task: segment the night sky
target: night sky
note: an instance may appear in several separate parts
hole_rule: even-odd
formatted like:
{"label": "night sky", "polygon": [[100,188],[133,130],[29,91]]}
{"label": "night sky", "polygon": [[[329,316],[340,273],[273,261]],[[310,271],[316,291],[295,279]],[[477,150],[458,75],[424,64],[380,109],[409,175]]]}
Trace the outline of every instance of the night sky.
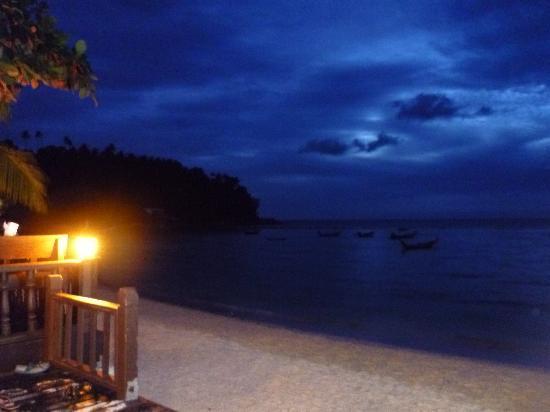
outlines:
{"label": "night sky", "polygon": [[112,142],[121,150],[179,159],[184,165],[236,175],[261,202],[260,214],[282,218],[389,218],[550,217],[550,3],[543,1],[323,1],[193,1],[49,0],[50,7],[61,29],[88,42],[88,57],[99,79],[97,83],[99,106],[69,94],[42,88],[36,91],[26,90],[13,110],[13,120],[0,131],[17,137],[24,129],[44,131],[44,144],[60,144],[66,134],[76,143],[102,147]]}

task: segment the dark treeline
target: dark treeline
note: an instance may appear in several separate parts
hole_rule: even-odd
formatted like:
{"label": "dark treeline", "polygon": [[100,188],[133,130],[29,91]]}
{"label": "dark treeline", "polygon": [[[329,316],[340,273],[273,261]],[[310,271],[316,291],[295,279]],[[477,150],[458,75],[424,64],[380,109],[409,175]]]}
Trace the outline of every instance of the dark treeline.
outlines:
{"label": "dark treeline", "polygon": [[[245,187],[241,185],[238,178],[222,174],[207,174],[200,168],[187,168],[176,160],[136,155],[119,151],[112,144],[100,150],[83,145],[75,148],[71,143],[64,146],[49,146],[41,148],[35,153],[38,163],[49,179],[48,186],[49,214],[43,217],[34,216],[32,220],[36,226],[40,221],[46,220],[63,230],[63,225],[116,226],[120,224],[134,223],[175,230],[190,228],[213,228],[257,223],[259,201],[251,196]],[[40,229],[45,230],[44,224],[40,224]]]}

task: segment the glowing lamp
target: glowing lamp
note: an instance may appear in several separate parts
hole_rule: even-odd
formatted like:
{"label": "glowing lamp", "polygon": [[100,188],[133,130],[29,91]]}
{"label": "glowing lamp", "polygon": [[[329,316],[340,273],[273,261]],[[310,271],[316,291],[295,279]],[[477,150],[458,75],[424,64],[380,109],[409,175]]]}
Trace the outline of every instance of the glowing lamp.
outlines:
{"label": "glowing lamp", "polygon": [[90,259],[96,257],[98,249],[98,242],[96,238],[90,237],[78,237],[75,241],[75,250],[77,258],[81,260]]}

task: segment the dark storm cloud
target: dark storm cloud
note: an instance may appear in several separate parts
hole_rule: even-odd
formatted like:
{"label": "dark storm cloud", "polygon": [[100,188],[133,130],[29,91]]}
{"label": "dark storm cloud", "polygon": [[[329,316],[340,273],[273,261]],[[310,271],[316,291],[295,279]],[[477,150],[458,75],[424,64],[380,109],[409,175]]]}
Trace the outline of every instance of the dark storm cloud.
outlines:
{"label": "dark storm cloud", "polygon": [[443,94],[426,94],[422,93],[408,100],[395,101],[394,105],[399,108],[396,116],[401,119],[407,119],[430,120],[438,118],[451,118],[458,115],[460,107],[456,106],[455,102]]}
{"label": "dark storm cloud", "polygon": [[338,139],[313,139],[309,141],[300,149],[300,153],[315,153],[324,155],[341,156],[350,152],[359,153],[363,152],[367,153],[371,153],[381,149],[384,147],[397,145],[400,140],[396,137],[391,136],[381,131],[375,139],[367,142],[361,139],[353,139],[349,144]]}
{"label": "dark storm cloud", "polygon": [[492,115],[495,111],[490,107],[485,105],[481,106],[477,111],[472,111],[462,106],[458,106],[452,99],[443,94],[434,94],[420,93],[416,97],[406,100],[400,100],[393,102],[393,105],[399,109],[396,115],[397,119],[409,119],[425,121],[441,118],[444,119],[476,117],[486,117]]}

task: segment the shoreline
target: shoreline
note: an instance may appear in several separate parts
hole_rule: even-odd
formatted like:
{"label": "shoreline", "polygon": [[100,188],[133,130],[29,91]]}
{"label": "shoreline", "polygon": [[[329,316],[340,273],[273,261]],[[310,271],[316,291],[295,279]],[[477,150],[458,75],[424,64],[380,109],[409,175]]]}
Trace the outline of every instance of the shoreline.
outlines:
{"label": "shoreline", "polygon": [[[346,321],[339,318],[313,318],[242,306],[181,297],[177,299],[172,295],[151,290],[137,292],[145,299],[185,309],[193,310],[240,321],[256,323],[276,328],[286,329],[300,333],[319,335],[338,340],[348,340],[367,345],[372,344],[401,349],[469,359],[484,362],[490,362],[538,370],[550,374],[550,357],[547,356],[550,346],[544,342],[538,343],[530,341],[527,349],[516,335],[508,340],[489,335],[481,336],[464,329],[453,332],[454,328],[441,330],[430,322],[421,324],[417,323],[413,320],[390,316],[383,312],[374,312],[366,319],[353,318]],[[112,289],[117,286],[102,283],[102,285]]]}
{"label": "shoreline", "polygon": [[[331,410],[448,410],[502,410],[523,411],[550,410],[550,397],[547,393],[550,377],[550,372],[517,366],[363,342],[238,319],[141,298],[139,322],[139,371],[141,394],[175,409],[224,411]],[[112,298],[112,290],[101,289],[100,296]]]}

